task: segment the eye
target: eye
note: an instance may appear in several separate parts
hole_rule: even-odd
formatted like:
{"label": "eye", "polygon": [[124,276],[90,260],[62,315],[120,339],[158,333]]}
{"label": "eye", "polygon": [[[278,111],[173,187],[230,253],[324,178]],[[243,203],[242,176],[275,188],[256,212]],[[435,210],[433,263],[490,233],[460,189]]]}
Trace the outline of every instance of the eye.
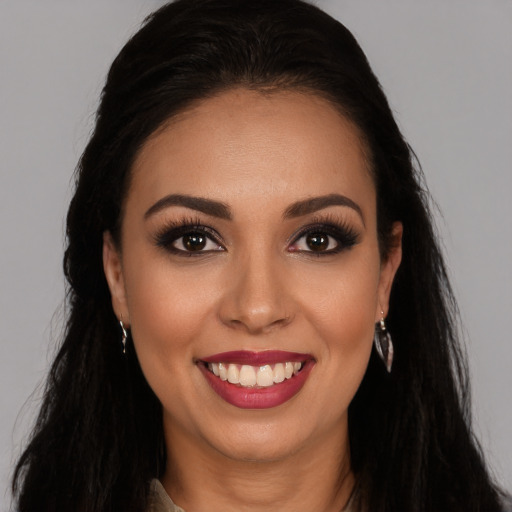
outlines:
{"label": "eye", "polygon": [[195,252],[218,251],[224,249],[217,242],[208,237],[208,235],[199,231],[192,231],[184,234],[173,241],[171,245],[175,250],[187,252]]}
{"label": "eye", "polygon": [[293,242],[287,249],[291,252],[298,252],[314,254],[319,256],[333,254],[349,249],[358,242],[359,236],[357,232],[352,228],[348,226],[330,224],[316,225],[305,226],[295,237]]}
{"label": "eye", "polygon": [[322,252],[331,251],[337,248],[339,244],[333,237],[323,232],[318,231],[314,232],[310,232],[300,237],[294,244],[295,250],[301,251]]}
{"label": "eye", "polygon": [[200,256],[208,253],[226,250],[220,241],[220,236],[214,229],[193,220],[182,219],[175,221],[171,221],[158,232],[154,236],[154,243],[158,246],[169,252],[179,256]]}

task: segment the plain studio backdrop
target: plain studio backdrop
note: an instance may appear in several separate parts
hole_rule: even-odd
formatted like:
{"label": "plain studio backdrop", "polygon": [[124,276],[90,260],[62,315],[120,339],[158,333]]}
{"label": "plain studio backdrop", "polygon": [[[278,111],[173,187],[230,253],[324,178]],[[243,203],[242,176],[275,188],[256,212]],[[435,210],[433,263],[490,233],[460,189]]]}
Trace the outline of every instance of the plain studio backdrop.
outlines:
{"label": "plain studio backdrop", "polygon": [[[493,469],[504,486],[512,489],[512,285],[512,2],[508,0],[434,0],[427,2],[404,0],[320,0],[316,3],[346,24],[360,42],[384,88],[398,122],[422,163],[428,184],[440,210],[437,220],[465,328],[472,376],[476,428]],[[148,13],[163,4],[156,0],[0,0],[0,246],[0,510],[9,509],[8,481],[38,406],[41,386],[62,331],[62,308],[64,285],[61,267],[65,213],[71,192],[71,175],[93,125],[94,113],[107,69],[117,52]]]}

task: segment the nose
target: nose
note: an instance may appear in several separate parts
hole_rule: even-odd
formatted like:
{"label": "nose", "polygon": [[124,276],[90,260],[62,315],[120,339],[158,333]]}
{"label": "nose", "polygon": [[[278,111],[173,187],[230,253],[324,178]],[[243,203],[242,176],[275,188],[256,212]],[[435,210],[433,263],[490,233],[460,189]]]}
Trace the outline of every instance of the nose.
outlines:
{"label": "nose", "polygon": [[220,317],[222,322],[229,327],[243,330],[251,334],[264,334],[289,324],[293,318],[294,314],[283,271],[273,259],[260,253],[249,256],[232,267],[225,290],[220,308]]}

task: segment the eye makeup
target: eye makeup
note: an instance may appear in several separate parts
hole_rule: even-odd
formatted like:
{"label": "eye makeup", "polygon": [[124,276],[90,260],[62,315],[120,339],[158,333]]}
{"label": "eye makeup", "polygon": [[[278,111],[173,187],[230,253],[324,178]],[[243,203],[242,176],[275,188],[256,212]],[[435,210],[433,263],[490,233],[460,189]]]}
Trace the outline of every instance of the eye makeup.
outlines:
{"label": "eye makeup", "polygon": [[[360,236],[358,230],[346,221],[342,220],[332,215],[316,215],[311,222],[303,226],[288,239],[287,246],[287,251],[291,253],[298,253],[317,257],[334,255],[350,249],[359,242]],[[190,257],[200,257],[211,253],[226,250],[225,245],[219,233],[211,227],[204,224],[199,217],[183,217],[167,221],[152,237],[155,245],[174,255]]]}
{"label": "eye makeup", "polygon": [[180,256],[192,257],[203,256],[208,253],[225,250],[224,245],[222,244],[220,235],[212,228],[203,224],[199,218],[195,217],[185,217],[168,221],[153,235],[153,239],[156,246],[160,247],[173,254]]}
{"label": "eye makeup", "polygon": [[318,257],[337,254],[343,251],[348,250],[359,242],[360,238],[360,234],[354,227],[344,220],[343,221],[332,215],[316,215],[310,223],[304,226],[296,233],[292,236],[288,246],[288,251],[294,253],[301,253]]}

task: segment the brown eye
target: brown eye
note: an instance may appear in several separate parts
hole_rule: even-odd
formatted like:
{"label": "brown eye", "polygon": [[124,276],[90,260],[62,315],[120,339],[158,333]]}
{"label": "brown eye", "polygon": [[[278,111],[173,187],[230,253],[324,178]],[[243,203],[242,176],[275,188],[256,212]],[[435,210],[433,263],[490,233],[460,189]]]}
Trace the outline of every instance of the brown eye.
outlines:
{"label": "brown eye", "polygon": [[[202,253],[216,251],[222,251],[223,247],[215,241],[213,240],[211,236],[200,231],[191,232],[189,231],[175,238],[172,233],[170,237],[174,238],[170,246],[178,252],[185,253]],[[169,243],[165,243],[166,246],[169,247]]]}
{"label": "brown eye", "polygon": [[306,235],[305,240],[306,245],[311,251],[315,252],[319,252],[327,250],[329,246],[329,237],[326,233],[314,232]]}
{"label": "brown eye", "polygon": [[220,236],[216,231],[208,226],[204,226],[200,224],[183,222],[183,225],[172,226],[164,228],[161,233],[156,233],[154,237],[156,245],[173,254],[180,256],[199,256],[215,252],[221,252],[226,250],[224,246],[219,242]]}
{"label": "brown eye", "polygon": [[206,246],[207,242],[207,237],[200,233],[189,233],[184,235],[183,234],[182,243],[184,248],[188,251],[199,251],[203,250]]}
{"label": "brown eye", "polygon": [[306,226],[303,230],[288,247],[288,251],[313,254],[317,256],[322,256],[333,255],[349,249],[357,243],[358,239],[358,234],[348,227],[326,224],[328,225],[310,226]]}

